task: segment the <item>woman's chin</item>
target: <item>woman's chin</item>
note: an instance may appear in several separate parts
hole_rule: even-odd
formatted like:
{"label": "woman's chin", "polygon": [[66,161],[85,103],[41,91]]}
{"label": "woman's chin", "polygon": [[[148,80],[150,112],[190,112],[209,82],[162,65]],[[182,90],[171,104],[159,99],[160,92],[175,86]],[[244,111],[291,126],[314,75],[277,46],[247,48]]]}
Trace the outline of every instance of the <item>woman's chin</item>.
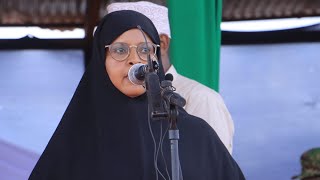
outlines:
{"label": "woman's chin", "polygon": [[127,88],[122,92],[127,96],[133,98],[137,97],[145,93],[146,90],[141,86],[134,85],[132,86]]}

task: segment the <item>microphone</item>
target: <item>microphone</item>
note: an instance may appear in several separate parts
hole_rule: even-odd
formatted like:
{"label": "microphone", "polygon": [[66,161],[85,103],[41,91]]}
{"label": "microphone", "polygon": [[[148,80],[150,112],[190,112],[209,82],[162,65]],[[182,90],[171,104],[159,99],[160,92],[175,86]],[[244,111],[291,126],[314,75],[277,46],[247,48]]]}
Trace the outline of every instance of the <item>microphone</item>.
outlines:
{"label": "microphone", "polygon": [[175,92],[173,91],[177,90],[172,86],[173,76],[171,73],[167,73],[165,76],[165,80],[161,82],[162,91],[161,92],[162,97],[170,104],[175,105],[180,107],[184,107],[186,103],[186,101],[182,96]]}
{"label": "microphone", "polygon": [[147,64],[137,63],[139,64],[135,64],[129,69],[128,74],[128,78],[130,81],[132,83],[136,85],[144,85],[145,75],[146,74],[148,69],[148,65]]}
{"label": "microphone", "polygon": [[[159,69],[159,64],[157,63],[157,59],[153,60],[151,56],[150,57],[150,52],[148,49],[148,54],[147,61],[148,65],[141,65],[140,63],[139,67],[134,65],[134,66],[130,68],[130,72],[128,75],[130,81],[135,84],[144,84],[147,93],[149,114],[150,112],[152,116],[150,116],[152,120],[161,120],[169,115],[168,114],[165,110],[161,95],[160,79],[157,73],[158,67]],[[138,25],[137,27],[141,32],[144,38],[145,42],[147,44],[147,40],[144,32],[140,26]],[[140,81],[135,81],[134,79],[138,79]],[[154,55],[153,57],[156,58]]]}
{"label": "microphone", "polygon": [[165,76],[165,80],[173,81],[173,79],[174,79],[172,74],[171,73],[167,73]]}

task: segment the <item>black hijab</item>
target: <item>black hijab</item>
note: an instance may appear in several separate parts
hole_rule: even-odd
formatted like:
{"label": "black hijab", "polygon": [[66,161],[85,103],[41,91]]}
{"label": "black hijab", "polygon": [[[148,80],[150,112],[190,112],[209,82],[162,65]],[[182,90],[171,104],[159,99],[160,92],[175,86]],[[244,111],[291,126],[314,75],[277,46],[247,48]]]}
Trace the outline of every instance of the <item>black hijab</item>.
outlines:
{"label": "black hijab", "polygon": [[[56,130],[28,179],[33,180],[132,180],[154,180],[157,176],[162,179],[160,174],[155,172],[154,158],[155,146],[149,128],[150,123],[155,140],[158,144],[168,122],[150,122],[148,118],[147,98],[145,94],[135,98],[128,97],[120,92],[111,82],[105,69],[105,45],[111,44],[116,38],[126,31],[135,28],[139,25],[155,44],[160,44],[158,33],[150,20],[143,15],[134,11],[117,11],[109,14],[102,19],[94,35],[93,53],[91,61],[86,70],[67,109],[62,118]],[[212,128],[201,119],[187,114],[184,110],[180,108],[179,120],[178,124],[180,131],[179,149],[182,172],[185,180],[211,180],[215,179],[228,180],[244,179],[241,171]],[[163,153],[159,153],[158,168],[165,177],[167,168],[171,175],[170,144],[167,134],[163,142]],[[158,49],[158,56],[161,70],[160,48]],[[164,76],[164,72],[160,70],[159,75],[161,80]]]}

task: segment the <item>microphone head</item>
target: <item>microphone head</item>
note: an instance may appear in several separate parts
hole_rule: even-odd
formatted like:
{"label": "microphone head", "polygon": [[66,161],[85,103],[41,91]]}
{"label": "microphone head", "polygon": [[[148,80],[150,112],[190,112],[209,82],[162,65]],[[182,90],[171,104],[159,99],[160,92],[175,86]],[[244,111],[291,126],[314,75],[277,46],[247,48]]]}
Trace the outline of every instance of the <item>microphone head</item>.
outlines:
{"label": "microphone head", "polygon": [[137,64],[135,64],[129,69],[128,74],[128,78],[132,84],[133,83],[135,85],[144,85],[144,79],[141,80],[141,77],[139,80],[137,76],[142,76],[139,73],[139,69],[144,67],[141,66],[145,66],[144,64],[140,63]]}
{"label": "microphone head", "polygon": [[165,76],[165,80],[173,81],[173,75],[171,73],[167,73]]}

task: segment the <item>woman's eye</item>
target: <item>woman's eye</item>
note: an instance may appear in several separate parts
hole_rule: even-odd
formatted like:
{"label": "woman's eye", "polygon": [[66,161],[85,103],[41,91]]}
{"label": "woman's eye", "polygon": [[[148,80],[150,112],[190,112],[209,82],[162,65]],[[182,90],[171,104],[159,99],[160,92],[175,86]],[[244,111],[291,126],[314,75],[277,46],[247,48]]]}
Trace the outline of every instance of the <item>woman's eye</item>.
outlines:
{"label": "woman's eye", "polygon": [[140,53],[145,54],[147,54],[152,51],[147,47],[142,47],[139,49]]}
{"label": "woman's eye", "polygon": [[143,53],[148,53],[149,51],[149,49],[147,48],[142,48],[141,51]]}
{"label": "woman's eye", "polygon": [[115,49],[115,52],[119,54],[123,54],[126,53],[126,49],[124,48],[119,48]]}

